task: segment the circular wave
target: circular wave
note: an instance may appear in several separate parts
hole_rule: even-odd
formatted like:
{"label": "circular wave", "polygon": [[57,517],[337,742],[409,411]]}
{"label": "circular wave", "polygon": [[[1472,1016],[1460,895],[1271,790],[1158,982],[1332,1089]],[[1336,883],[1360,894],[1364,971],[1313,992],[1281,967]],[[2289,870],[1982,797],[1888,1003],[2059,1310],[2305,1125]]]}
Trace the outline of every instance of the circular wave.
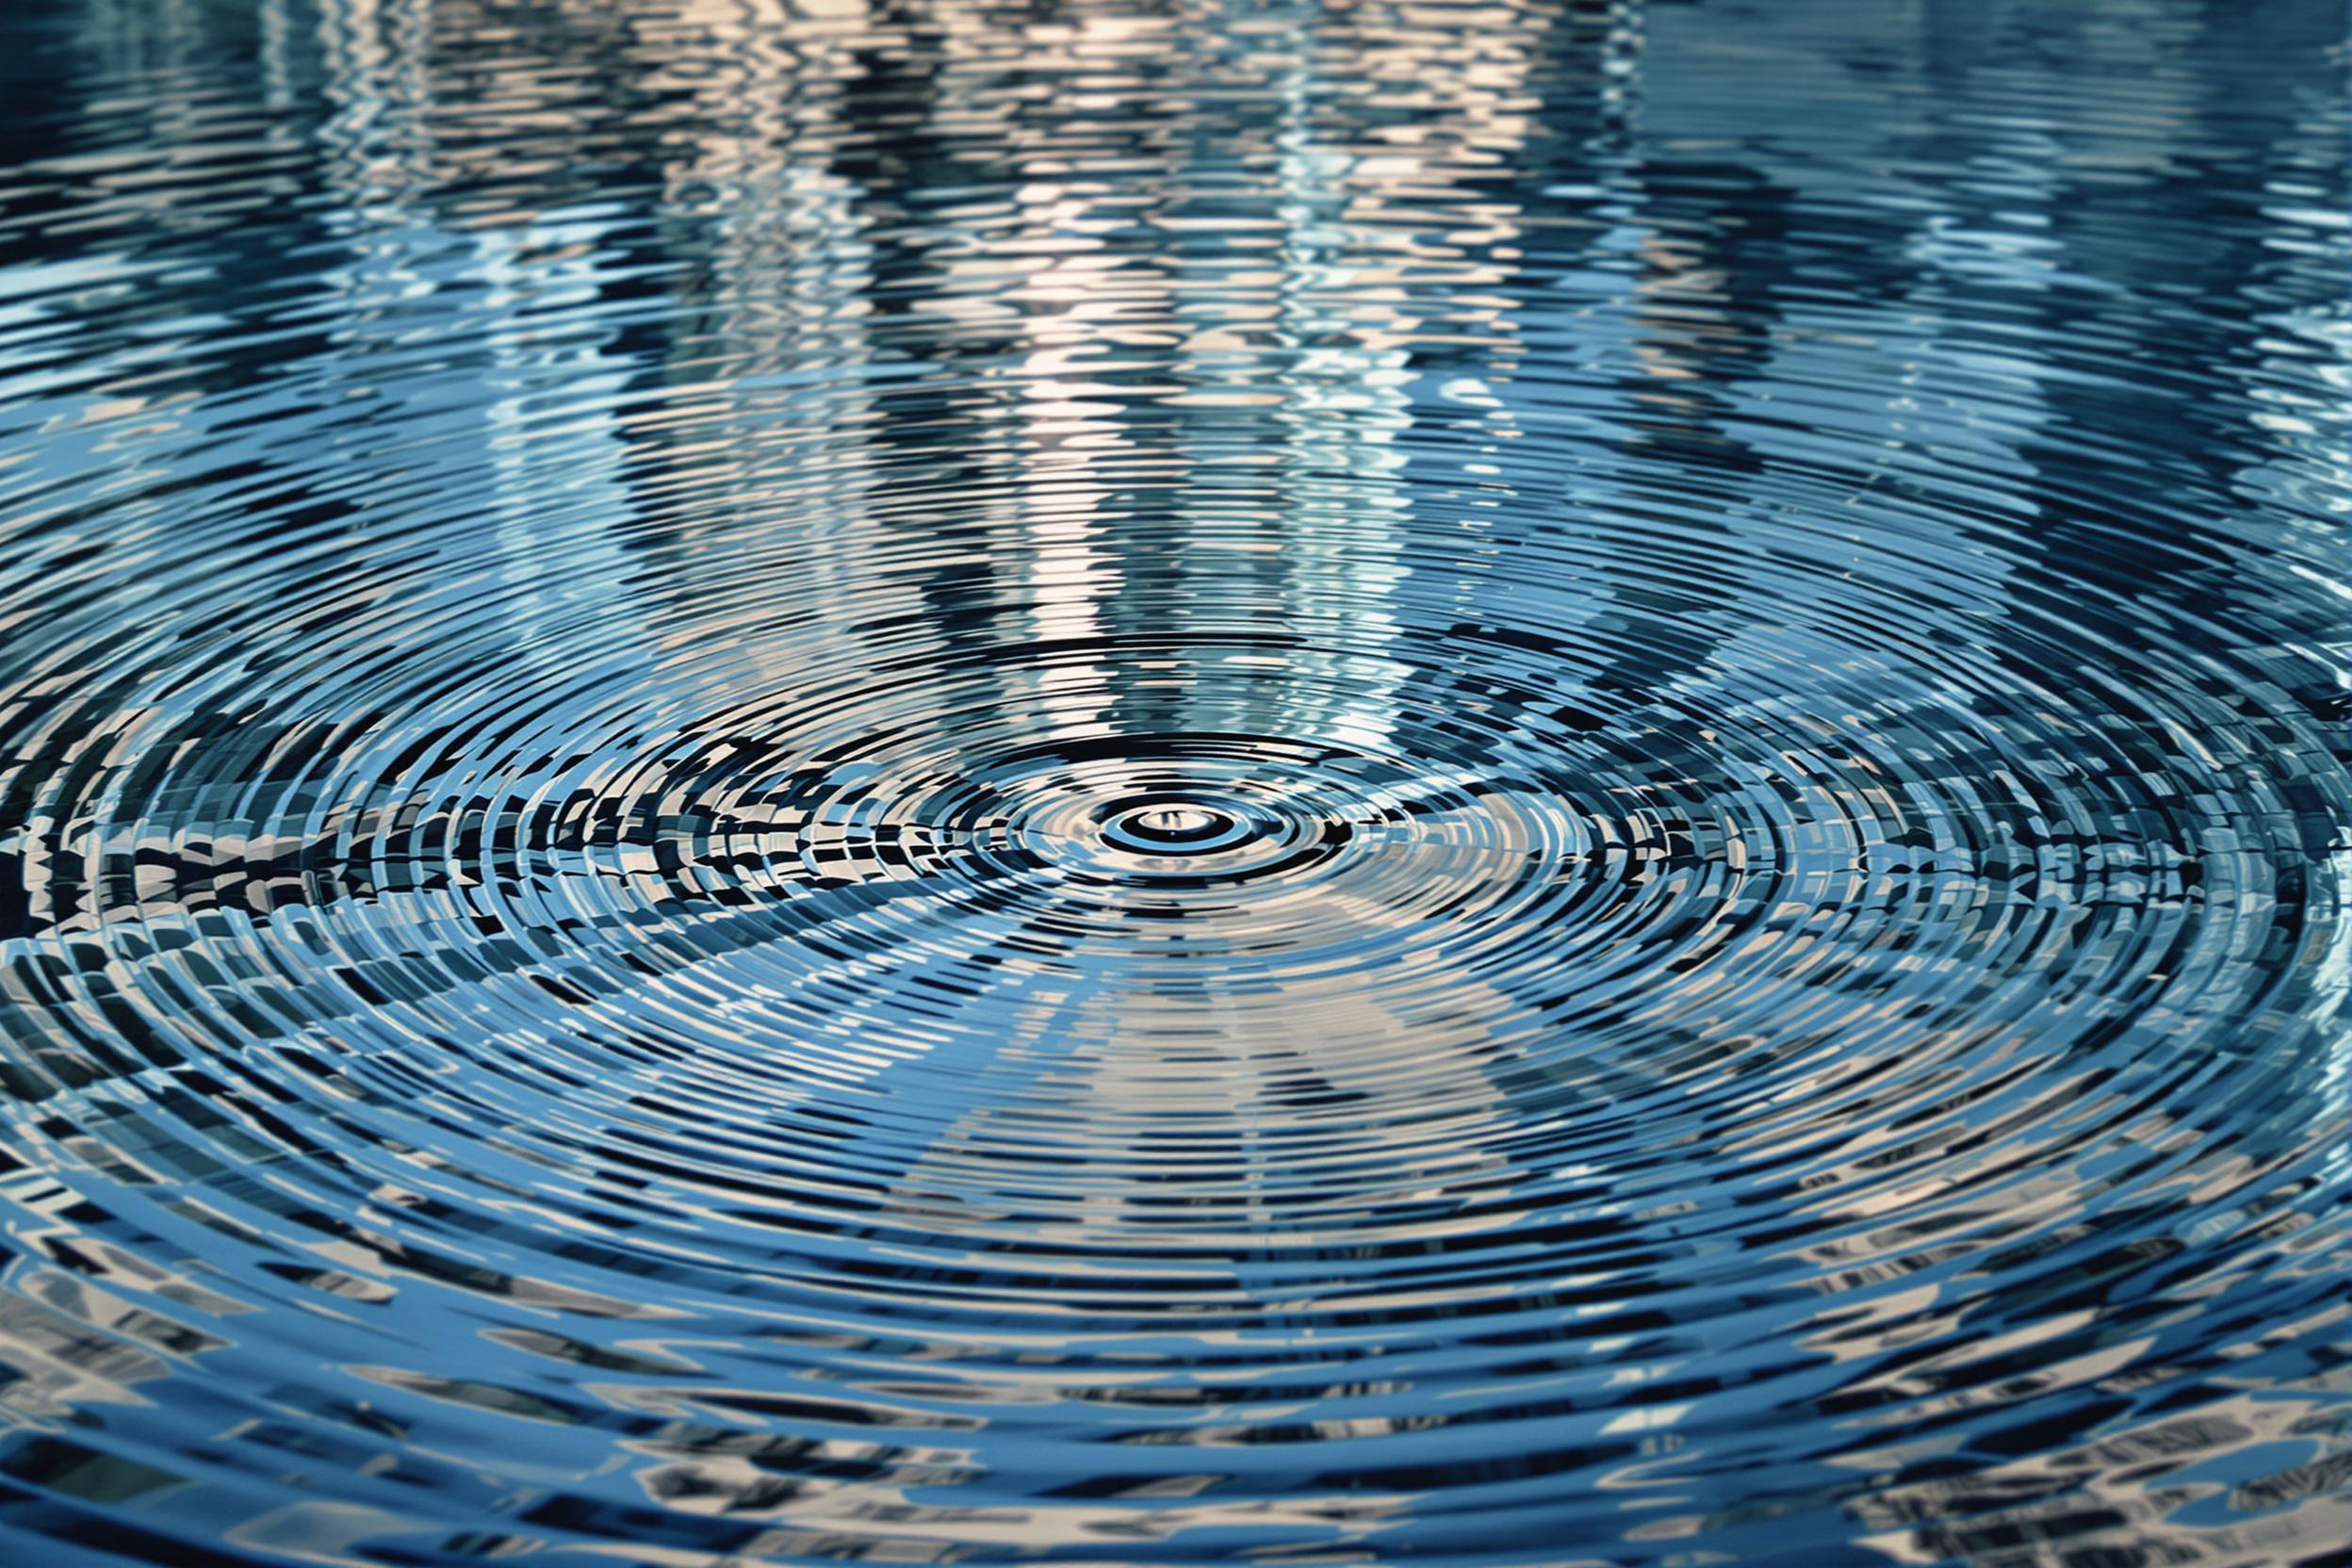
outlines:
{"label": "circular wave", "polygon": [[[2009,71],[1799,7],[1770,18],[1368,8],[1303,20],[663,20],[636,6],[508,32],[326,4],[277,101],[241,77],[195,102],[251,128],[140,161],[100,89],[175,90],[147,65],[91,70],[52,129],[225,200],[291,182],[264,268],[202,200],[128,228],[106,160],[59,147],[0,212],[15,333],[0,449],[25,483],[0,529],[1,1086],[0,1535],[99,1561],[727,1565],[807,1560],[1486,1562],[2321,1560],[2344,1524],[2352,749],[2344,734],[2343,480],[2323,390],[2341,383],[2324,146],[2342,106],[2213,113],[2172,146],[2132,93],[2216,91],[2293,52],[2257,37],[2166,53],[2126,87],[2113,39]],[[2225,174],[2267,193],[2211,217]],[[2071,211],[2104,178],[2138,204]],[[86,231],[96,260],[33,264]]]}

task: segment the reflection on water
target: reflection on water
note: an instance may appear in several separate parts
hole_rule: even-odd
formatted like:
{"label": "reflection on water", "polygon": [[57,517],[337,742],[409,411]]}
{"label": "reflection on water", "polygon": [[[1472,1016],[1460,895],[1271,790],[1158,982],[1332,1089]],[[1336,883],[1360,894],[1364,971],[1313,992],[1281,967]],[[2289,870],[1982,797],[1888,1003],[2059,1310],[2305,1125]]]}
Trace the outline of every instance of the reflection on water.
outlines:
{"label": "reflection on water", "polygon": [[2344,19],[2335,4],[1649,4],[1001,5],[979,0],[65,0],[0,16],[0,1557],[30,1563],[722,1565],[830,1560],[1570,1563],[2319,1563],[2352,1535],[2352,953]]}

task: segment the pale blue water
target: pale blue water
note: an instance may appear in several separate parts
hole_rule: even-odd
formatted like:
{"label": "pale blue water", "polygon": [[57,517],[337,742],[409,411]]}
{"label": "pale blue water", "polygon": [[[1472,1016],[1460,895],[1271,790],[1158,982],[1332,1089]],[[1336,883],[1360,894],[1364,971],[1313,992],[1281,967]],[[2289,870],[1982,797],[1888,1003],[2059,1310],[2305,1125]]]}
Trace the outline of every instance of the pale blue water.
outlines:
{"label": "pale blue water", "polygon": [[0,1565],[727,1568],[820,1561],[2070,1568],[2352,1563],[2351,270],[2344,8],[2330,2],[1094,5],[755,0],[19,0],[0,28]]}

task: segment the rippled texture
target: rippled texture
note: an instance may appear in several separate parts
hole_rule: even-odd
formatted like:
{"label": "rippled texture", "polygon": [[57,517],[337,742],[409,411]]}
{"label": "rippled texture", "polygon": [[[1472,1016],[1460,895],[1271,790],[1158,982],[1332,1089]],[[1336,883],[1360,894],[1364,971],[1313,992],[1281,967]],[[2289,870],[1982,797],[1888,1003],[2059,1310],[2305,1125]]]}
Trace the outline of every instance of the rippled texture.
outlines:
{"label": "rippled texture", "polygon": [[933,1562],[2341,1564],[2352,1535],[2352,546],[2344,13],[2310,3],[1000,5],[988,0],[60,0],[0,12],[0,1560],[24,1567]]}

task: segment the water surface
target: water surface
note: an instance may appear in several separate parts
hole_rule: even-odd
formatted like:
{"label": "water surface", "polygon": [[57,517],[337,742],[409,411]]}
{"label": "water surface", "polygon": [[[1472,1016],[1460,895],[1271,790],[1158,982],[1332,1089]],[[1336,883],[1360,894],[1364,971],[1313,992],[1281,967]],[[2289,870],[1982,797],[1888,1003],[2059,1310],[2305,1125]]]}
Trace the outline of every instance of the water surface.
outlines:
{"label": "water surface", "polygon": [[0,25],[0,1560],[27,1568],[891,1563],[2341,1565],[2352,1529],[2352,543],[2344,13],[2335,2],[1107,5],[944,0],[54,0]]}

